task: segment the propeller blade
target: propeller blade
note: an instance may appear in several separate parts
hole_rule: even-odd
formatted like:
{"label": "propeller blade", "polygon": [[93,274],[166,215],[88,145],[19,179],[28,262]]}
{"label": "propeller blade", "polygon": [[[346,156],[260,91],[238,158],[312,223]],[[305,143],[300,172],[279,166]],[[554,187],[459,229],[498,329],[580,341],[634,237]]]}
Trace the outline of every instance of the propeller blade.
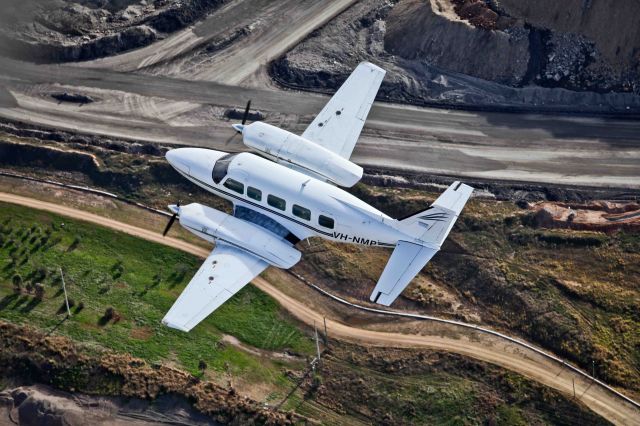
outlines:
{"label": "propeller blade", "polygon": [[246,122],[249,114],[251,104],[251,100],[250,99],[247,103],[243,117],[241,124],[244,125],[245,125]]}
{"label": "propeller blade", "polygon": [[231,137],[226,140],[225,145],[225,146],[231,144],[238,135],[240,133],[236,132]]}
{"label": "propeller blade", "polygon": [[177,214],[173,214],[163,232],[163,238],[167,234],[174,222],[177,216]]}

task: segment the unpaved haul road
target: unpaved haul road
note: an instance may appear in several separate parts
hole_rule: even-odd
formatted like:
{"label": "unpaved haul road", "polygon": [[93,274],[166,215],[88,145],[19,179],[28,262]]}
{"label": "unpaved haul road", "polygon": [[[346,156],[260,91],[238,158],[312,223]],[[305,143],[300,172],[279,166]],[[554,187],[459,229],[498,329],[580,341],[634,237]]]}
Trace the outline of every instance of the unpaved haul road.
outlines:
{"label": "unpaved haul road", "polygon": [[[353,156],[355,162],[366,167],[407,170],[424,173],[571,185],[640,188],[640,120],[588,117],[453,111],[375,103]],[[207,81],[199,81],[60,65],[36,65],[0,57],[0,117],[82,133],[122,138],[235,151],[246,149],[237,137],[235,145],[227,145],[227,141],[234,133],[228,121],[212,116],[211,105],[221,110],[242,105],[250,98],[254,107],[266,113],[268,122],[299,133],[327,102],[327,96],[289,91],[274,91],[228,85]],[[86,105],[56,102],[49,94],[63,90],[89,94],[97,101]]]}
{"label": "unpaved haul road", "polygon": [[[104,68],[122,71],[134,71],[157,65],[164,75],[179,75],[183,78],[213,81],[229,84],[237,84],[248,78],[262,66],[289,50],[315,29],[323,25],[357,1],[355,0],[332,0],[328,1],[306,0],[233,0],[220,8],[203,20],[162,40],[145,47],[113,56],[75,64],[80,67],[95,68]],[[214,40],[228,37],[234,28],[245,32],[241,39],[217,54],[211,60],[201,59],[194,60],[188,53],[205,46]],[[196,66],[189,66],[191,61]]]}
{"label": "unpaved haul road", "polygon": [[[615,424],[630,425],[640,425],[640,411],[596,383],[587,380],[582,376],[562,367],[537,353],[494,336],[476,332],[448,324],[438,329],[438,333],[433,335],[412,335],[397,333],[374,331],[355,327],[327,318],[329,336],[354,343],[388,347],[426,348],[452,352],[497,365],[521,374],[540,383],[553,388],[567,395],[572,395],[574,382],[576,394],[587,407]],[[208,250],[174,238],[162,237],[159,233],[75,209],[38,200],[0,192],[0,201],[21,205],[97,224],[157,243],[167,245],[204,258],[210,254]],[[254,285],[275,299],[296,318],[309,325],[322,322],[324,317],[310,306],[285,294],[263,279],[259,277],[252,281]]]}

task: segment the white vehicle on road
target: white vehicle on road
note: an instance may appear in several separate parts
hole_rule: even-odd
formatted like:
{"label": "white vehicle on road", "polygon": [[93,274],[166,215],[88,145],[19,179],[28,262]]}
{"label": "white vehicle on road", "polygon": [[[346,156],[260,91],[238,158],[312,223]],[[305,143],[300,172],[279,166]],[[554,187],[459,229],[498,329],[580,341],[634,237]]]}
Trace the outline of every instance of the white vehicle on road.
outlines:
{"label": "white vehicle on road", "polygon": [[215,248],[163,319],[164,324],[177,329],[189,331],[269,266],[288,269],[300,261],[301,253],[294,246],[300,241],[314,236],[340,242],[395,248],[371,296],[371,301],[389,306],[440,248],[474,189],[456,181],[428,208],[400,221],[390,217],[338,187],[351,187],[362,178],[363,169],[349,160],[385,73],[381,68],[369,63],[361,63],[354,71],[301,136],[262,122],[245,125],[249,103],[242,123],[233,126],[242,135],[244,144],[263,155],[259,156],[249,152],[230,153],[198,148],[179,148],[167,152],[166,158],[181,175],[201,187],[234,203],[233,216],[200,204],[168,206],[174,214],[165,230],[165,235],[177,217],[183,227],[202,238],[215,243]]}

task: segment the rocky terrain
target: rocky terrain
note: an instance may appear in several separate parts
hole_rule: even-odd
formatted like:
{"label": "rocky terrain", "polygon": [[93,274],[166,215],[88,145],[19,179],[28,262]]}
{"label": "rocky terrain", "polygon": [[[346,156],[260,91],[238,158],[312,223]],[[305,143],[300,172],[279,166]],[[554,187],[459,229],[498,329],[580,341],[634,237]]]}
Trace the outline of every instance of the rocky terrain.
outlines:
{"label": "rocky terrain", "polygon": [[581,230],[588,230],[606,232],[614,232],[620,229],[625,229],[631,232],[640,232],[640,206],[636,203],[618,203],[602,201],[582,204],[572,203],[536,203],[531,208],[535,213],[533,219],[536,226],[548,228],[565,228]]}
{"label": "rocky terrain", "polygon": [[[233,388],[226,389],[211,382],[203,381],[185,372],[163,365],[149,365],[143,360],[114,352],[89,350],[64,337],[49,337],[36,330],[0,321],[0,366],[1,376],[25,383],[44,383],[65,391],[110,396],[121,396],[145,400],[152,400],[167,394],[178,396],[175,408],[189,400],[197,410],[222,423],[247,424],[290,424],[299,419],[295,415],[276,412],[265,408],[258,403],[236,393]],[[26,424],[82,424],[82,420],[89,421],[88,417],[109,417],[123,401],[103,400],[104,410],[84,410],[59,395],[44,397],[41,392],[16,389],[10,392],[0,393],[0,405],[5,409],[16,410],[20,419]],[[202,421],[197,414],[185,414],[182,420],[191,423]],[[167,411],[171,414],[170,404],[165,400]]]}
{"label": "rocky terrain", "polygon": [[174,396],[164,395],[151,402],[135,398],[128,398],[90,395],[62,391],[43,384],[34,385],[10,387],[0,392],[0,424],[42,425],[61,426],[103,425],[126,426],[132,425],[141,426],[158,424],[159,419],[166,423],[197,425],[214,425],[221,424],[193,409],[185,399]]}
{"label": "rocky terrain", "polygon": [[123,0],[113,1],[91,0],[50,0],[42,1],[28,0],[24,1],[2,0],[3,14],[0,18],[0,53],[21,59],[40,62],[62,62],[88,60],[115,54],[147,45],[201,18],[223,2],[223,0]]}
{"label": "rocky terrain", "polygon": [[[492,108],[607,112],[640,112],[640,57],[636,54],[640,43],[640,33],[632,17],[637,15],[639,6],[636,2],[609,4],[579,1],[557,2],[431,0],[427,1],[403,0],[398,1],[368,0],[357,4],[315,33],[272,65],[270,74],[283,85],[327,91],[337,88],[356,64],[363,60],[369,60],[387,69],[388,73],[378,99],[419,104]],[[616,31],[612,35],[611,22],[616,22]]]}

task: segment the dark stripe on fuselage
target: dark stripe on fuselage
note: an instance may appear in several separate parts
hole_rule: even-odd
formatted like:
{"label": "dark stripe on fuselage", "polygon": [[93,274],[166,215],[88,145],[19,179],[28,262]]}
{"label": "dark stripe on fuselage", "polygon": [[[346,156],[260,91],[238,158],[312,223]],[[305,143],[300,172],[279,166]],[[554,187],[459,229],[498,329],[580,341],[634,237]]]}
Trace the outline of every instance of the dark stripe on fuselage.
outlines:
{"label": "dark stripe on fuselage", "polygon": [[[333,232],[327,232],[313,227],[308,224],[301,222],[279,212],[269,209],[261,205],[245,199],[235,194],[227,192],[211,185],[196,178],[188,175],[178,169],[176,169],[179,173],[189,180],[195,181],[213,190],[214,191],[242,201],[263,210],[284,218],[301,226],[303,226],[316,232],[330,237],[335,240],[338,240]],[[394,247],[396,245],[378,242],[377,246],[384,247]],[[286,239],[295,245],[292,240]]]}

